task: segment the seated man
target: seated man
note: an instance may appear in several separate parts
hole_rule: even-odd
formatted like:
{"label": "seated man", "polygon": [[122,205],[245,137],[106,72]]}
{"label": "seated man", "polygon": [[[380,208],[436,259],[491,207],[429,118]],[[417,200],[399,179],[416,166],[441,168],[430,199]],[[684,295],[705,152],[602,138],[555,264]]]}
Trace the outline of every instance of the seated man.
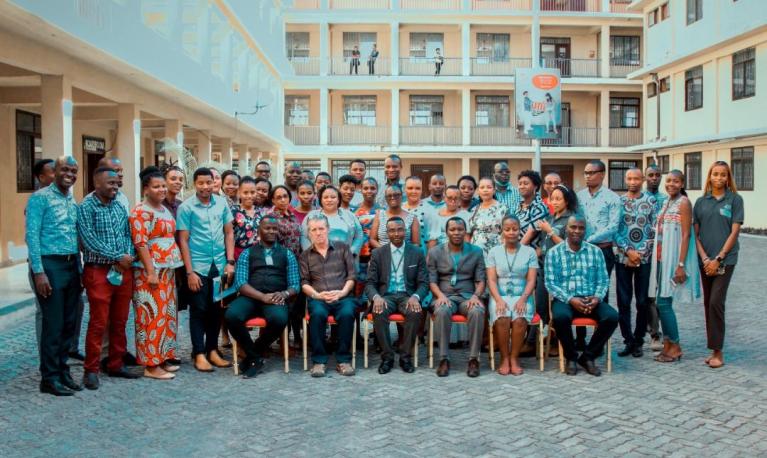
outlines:
{"label": "seated man", "polygon": [[417,328],[420,323],[421,301],[428,293],[428,277],[424,255],[418,247],[405,243],[405,224],[403,218],[395,216],[387,221],[386,230],[390,242],[373,251],[368,267],[367,283],[365,289],[367,297],[372,298],[375,335],[382,350],[382,360],[377,372],[385,375],[393,368],[394,356],[389,329],[389,316],[393,313],[397,312],[405,316],[404,332],[399,345],[399,365],[406,374],[414,372],[411,353],[415,342]]}
{"label": "seated man", "polygon": [[313,366],[310,373],[314,377],[323,377],[328,359],[325,347],[325,338],[328,315],[332,314],[335,318],[338,328],[338,344],[336,354],[337,370],[341,375],[350,376],[354,375],[354,369],[350,363],[352,356],[350,351],[354,330],[356,301],[350,296],[355,284],[355,266],[350,247],[342,242],[328,241],[329,223],[325,215],[318,213],[306,217],[306,228],[311,246],[301,253],[299,261],[301,277],[302,290],[308,298],[309,326],[309,337],[312,350],[312,358]]}
{"label": "seated man", "polygon": [[[565,372],[569,375],[576,375],[578,363],[591,375],[598,376],[602,373],[593,361],[600,355],[615,329],[618,321],[617,312],[602,299],[607,293],[609,282],[603,254],[599,247],[583,241],[587,222],[582,215],[574,215],[569,218],[566,228],[566,240],[557,245],[548,251],[545,262],[545,283],[549,293],[553,296],[552,307],[553,326],[560,341],[567,363]],[[572,333],[572,320],[579,317],[591,318],[597,321],[597,326],[591,339],[584,352],[578,357]]]}
{"label": "seated man", "polygon": [[[243,251],[237,260],[235,286],[241,295],[231,303],[225,314],[225,318],[229,331],[243,349],[246,356],[242,363],[243,378],[254,378],[263,367],[262,353],[279,337],[288,320],[288,302],[296,296],[299,290],[300,280],[298,264],[294,254],[276,241],[280,225],[274,216],[268,215],[261,219],[259,225],[259,243]],[[263,317],[268,325],[260,331],[259,338],[254,342],[245,323],[255,317]]]}
{"label": "seated man", "polygon": [[485,308],[480,299],[485,287],[486,271],[481,249],[465,241],[466,223],[462,218],[455,216],[447,220],[446,225],[447,242],[432,248],[429,252],[427,261],[429,273],[430,289],[434,296],[432,304],[439,350],[440,362],[436,374],[441,377],[448,376],[450,367],[448,356],[452,315],[458,313],[468,318],[468,330],[470,346],[469,362],[467,373],[469,377],[479,377],[479,355],[484,327]]}

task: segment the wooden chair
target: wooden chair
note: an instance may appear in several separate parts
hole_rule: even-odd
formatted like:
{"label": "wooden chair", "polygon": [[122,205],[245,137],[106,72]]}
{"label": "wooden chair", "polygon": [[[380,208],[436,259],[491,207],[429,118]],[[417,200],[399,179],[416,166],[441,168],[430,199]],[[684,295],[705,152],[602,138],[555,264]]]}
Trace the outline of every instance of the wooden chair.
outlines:
{"label": "wooden chair", "polygon": [[[539,360],[539,367],[540,371],[544,371],[545,358],[543,330],[543,323],[539,315],[536,313],[531,321],[529,325],[538,327],[538,332],[536,350],[536,354]],[[490,324],[489,329],[489,357],[491,370],[495,371],[494,344],[493,324]]]}
{"label": "wooden chair", "polygon": [[[373,313],[368,313],[365,318],[368,323],[365,327],[364,338],[364,368],[368,369],[368,358],[370,326],[373,324]],[[389,317],[389,322],[392,323],[404,324],[406,320],[404,315],[397,313],[392,313]],[[416,337],[413,350],[414,366],[418,368],[418,348],[419,346],[418,337]]]}
{"label": "wooden chair", "polygon": [[[288,326],[286,326],[283,331],[281,339],[281,343],[283,351],[284,363],[284,372],[289,374],[289,355]],[[250,330],[264,328],[268,325],[264,318],[257,317],[259,318],[252,318],[246,321],[245,326]],[[232,338],[233,367],[235,375],[239,375],[239,369],[238,346],[236,339]]]}

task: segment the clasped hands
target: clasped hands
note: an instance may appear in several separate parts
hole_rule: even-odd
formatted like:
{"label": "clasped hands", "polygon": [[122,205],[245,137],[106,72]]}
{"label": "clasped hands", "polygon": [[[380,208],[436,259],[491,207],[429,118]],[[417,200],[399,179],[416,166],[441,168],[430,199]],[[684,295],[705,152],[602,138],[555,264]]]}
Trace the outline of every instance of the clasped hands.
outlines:
{"label": "clasped hands", "polygon": [[569,302],[572,307],[577,311],[583,314],[589,315],[600,303],[600,299],[596,297],[592,296],[583,298],[579,297],[573,297]]}
{"label": "clasped hands", "polygon": [[[386,301],[380,295],[376,295],[373,299],[373,305],[372,312],[375,314],[379,314],[383,312],[386,305]],[[418,299],[414,296],[410,296],[407,302],[406,306],[407,310],[413,312],[418,313],[422,311],[421,305]]]}

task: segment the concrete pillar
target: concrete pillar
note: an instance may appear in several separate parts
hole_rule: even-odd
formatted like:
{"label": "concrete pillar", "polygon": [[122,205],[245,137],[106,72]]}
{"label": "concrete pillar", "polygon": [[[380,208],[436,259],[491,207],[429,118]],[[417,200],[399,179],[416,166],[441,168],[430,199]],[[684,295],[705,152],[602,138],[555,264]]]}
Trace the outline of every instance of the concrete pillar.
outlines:
{"label": "concrete pillar", "polygon": [[285,158],[284,151],[278,147],[276,158],[276,164],[273,164],[272,171],[272,178],[274,183],[276,183],[276,180],[282,180],[284,176],[285,162]]}
{"label": "concrete pillar", "polygon": [[471,93],[470,89],[466,88],[462,90],[462,109],[461,113],[462,121],[462,145],[471,145]]}
{"label": "concrete pillar", "polygon": [[601,11],[604,12],[609,12],[611,11],[610,4],[610,0],[602,0],[601,5]]}
{"label": "concrete pillar", "polygon": [[198,149],[197,158],[198,166],[208,162],[212,161],[212,145],[210,131],[201,130],[197,132],[198,144]]}
{"label": "concrete pillar", "polygon": [[391,10],[395,11],[399,11],[400,9],[400,0],[390,0],[390,2]]}
{"label": "concrete pillar", "polygon": [[400,40],[399,41],[400,26],[400,22],[391,22],[391,28],[390,32],[391,40],[390,50],[391,58],[391,75],[395,76],[399,75]]}
{"label": "concrete pillar", "polygon": [[609,146],[610,120],[610,103],[609,105],[610,94],[609,90],[601,90],[600,95],[600,110],[599,115],[600,137],[600,146],[605,147]]}
{"label": "concrete pillar", "polygon": [[[326,20],[320,23],[320,37],[319,41],[320,59],[320,76],[327,76],[330,72],[330,39],[329,24]],[[327,2],[324,7],[327,8]]]}
{"label": "concrete pillar", "polygon": [[330,169],[330,162],[328,157],[327,154],[322,154],[320,158],[320,170],[329,173],[332,177],[332,173]]}
{"label": "concrete pillar", "polygon": [[[164,137],[171,140],[176,144],[180,152],[184,145],[184,140],[183,125],[180,120],[172,119],[170,120],[165,120],[164,124]],[[174,152],[166,151],[166,161],[178,161],[179,159]]]}
{"label": "concrete pillar", "polygon": [[603,78],[610,78],[610,25],[601,25],[599,54],[600,56],[600,76]]}
{"label": "concrete pillar", "polygon": [[320,118],[319,129],[320,145],[328,145],[329,127],[329,90],[326,88],[320,88]]}
{"label": "concrete pillar", "polygon": [[73,114],[72,89],[69,78],[58,75],[43,75],[41,79],[41,96],[42,108],[41,125],[43,150],[42,157],[55,159],[62,155],[73,156],[72,120]]}
{"label": "concrete pillar", "polygon": [[532,1],[532,12],[533,18],[531,30],[531,53],[532,67],[537,68],[542,66],[540,52],[540,3],[537,1]]}
{"label": "concrete pillar", "polygon": [[399,120],[400,114],[400,98],[399,89],[395,88],[396,89],[391,89],[391,144],[395,146],[399,144],[399,130],[400,124]]}
{"label": "concrete pillar", "polygon": [[222,138],[221,145],[221,163],[225,169],[230,169],[232,166],[232,146],[233,146],[231,138]]}
{"label": "concrete pillar", "polygon": [[472,0],[462,0],[462,9],[465,11],[463,12],[468,12],[472,10]]}
{"label": "concrete pillar", "polygon": [[470,22],[465,22],[461,24],[462,38],[462,76],[471,76],[471,54],[470,50],[471,36]]}
{"label": "concrete pillar", "polygon": [[126,195],[132,206],[140,200],[140,186],[138,182],[138,174],[140,165],[141,123],[139,109],[133,104],[118,104],[118,113],[117,147],[116,156],[121,160],[123,167],[124,180],[122,190]]}
{"label": "concrete pillar", "polygon": [[320,0],[320,9],[329,9],[329,4],[330,0]]}
{"label": "concrete pillar", "polygon": [[251,174],[250,165],[250,160],[251,154],[246,144],[238,144],[236,148],[238,156],[238,174],[241,176],[246,176]]}
{"label": "concrete pillar", "polygon": [[461,176],[467,175],[471,175],[470,162],[470,157],[464,155],[461,159]]}

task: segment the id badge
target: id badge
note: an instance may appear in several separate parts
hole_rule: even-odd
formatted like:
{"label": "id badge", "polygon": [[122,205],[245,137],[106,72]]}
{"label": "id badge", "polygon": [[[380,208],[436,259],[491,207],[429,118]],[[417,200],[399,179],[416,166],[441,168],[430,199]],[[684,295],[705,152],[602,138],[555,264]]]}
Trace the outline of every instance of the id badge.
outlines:
{"label": "id badge", "polygon": [[266,257],[265,255],[265,261],[266,265],[271,266],[275,265],[274,264],[273,259],[271,255],[267,255]]}
{"label": "id badge", "polygon": [[457,282],[457,273],[453,273],[453,274],[450,281],[451,286],[456,286]]}

